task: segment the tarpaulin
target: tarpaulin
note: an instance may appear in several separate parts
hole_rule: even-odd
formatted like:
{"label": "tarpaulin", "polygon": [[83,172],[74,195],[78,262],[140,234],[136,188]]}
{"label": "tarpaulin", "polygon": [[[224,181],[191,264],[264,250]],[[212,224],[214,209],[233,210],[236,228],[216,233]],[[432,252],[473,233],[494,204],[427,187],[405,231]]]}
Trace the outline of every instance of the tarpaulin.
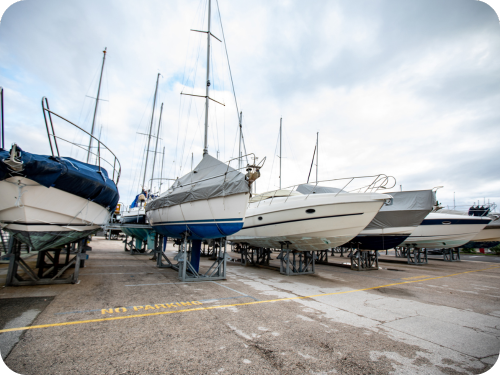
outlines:
{"label": "tarpaulin", "polygon": [[[18,146],[18,149],[21,153],[21,160],[23,163],[23,170],[19,172],[12,172],[5,163],[0,162],[0,181],[15,176],[21,176],[32,180],[48,188],[55,188],[89,200],[109,209],[114,211],[119,199],[119,195],[117,187],[114,182],[110,179],[106,170],[97,166],[81,162],[68,157],[55,157],[43,155],[32,154],[22,150]],[[10,157],[9,152],[0,149],[0,160],[2,161]]]}
{"label": "tarpaulin", "polygon": [[200,200],[233,195],[240,193],[250,193],[250,187],[245,175],[230,167],[224,163],[211,156],[206,154],[194,170],[177,180],[168,191],[160,195],[160,197],[148,203],[146,207],[146,211]]}
{"label": "tarpaulin", "polygon": [[384,193],[393,196],[393,201],[391,205],[383,205],[375,217],[365,229],[375,229],[395,227],[407,227],[418,226],[432,209],[435,202],[435,193],[431,190],[423,190],[419,191],[414,191],[392,192]]}

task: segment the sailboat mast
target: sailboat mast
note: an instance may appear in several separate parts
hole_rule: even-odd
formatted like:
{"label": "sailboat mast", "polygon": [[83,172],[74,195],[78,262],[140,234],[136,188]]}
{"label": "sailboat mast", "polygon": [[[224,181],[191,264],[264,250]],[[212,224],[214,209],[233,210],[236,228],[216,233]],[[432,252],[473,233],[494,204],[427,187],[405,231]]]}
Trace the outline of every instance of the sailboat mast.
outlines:
{"label": "sailboat mast", "polygon": [[211,23],[211,0],[208,0],[208,20],[207,43],[207,56],[206,85],[206,94],[205,117],[205,123],[204,144],[203,155],[208,154],[208,124],[209,102],[209,92],[210,82],[209,78],[210,62],[210,41],[211,33],[210,29]]}
{"label": "sailboat mast", "polygon": [[319,148],[319,142],[318,144],[319,136],[319,132],[317,132],[316,152],[316,185],[318,182],[318,166]]}
{"label": "sailboat mast", "polygon": [[161,193],[161,187],[163,179],[162,176],[163,169],[164,163],[165,151],[165,147],[163,147],[163,152],[161,168],[160,173],[160,186],[159,193]]}
{"label": "sailboat mast", "polygon": [[160,77],[160,73],[158,73],[157,78],[155,91],[153,103],[153,107],[150,126],[148,137],[148,142],[146,150],[146,156],[142,186],[144,189],[145,185],[145,179],[146,177],[148,160],[150,143],[151,137],[152,128],[153,124],[155,107],[157,94],[159,78]]}
{"label": "sailboat mast", "polygon": [[279,172],[279,188],[281,191],[281,183],[282,165],[282,118],[280,118],[280,154],[279,159],[280,157]]}
{"label": "sailboat mast", "polygon": [[154,171],[156,158],[158,142],[159,138],[161,123],[162,114],[163,106],[163,102],[161,105],[159,120],[157,133],[156,140],[154,155],[152,170],[151,179],[151,189],[152,191],[153,185]]}
{"label": "sailboat mast", "polygon": [[107,48],[107,46],[103,52],[103,59],[100,76],[99,83],[96,100],[95,108],[94,112],[92,125],[91,130],[91,134],[88,151],[87,159],[87,163],[89,163],[93,138],[92,137],[94,134],[94,130],[97,111],[98,107],[100,92],[103,73],[103,69],[104,67]]}

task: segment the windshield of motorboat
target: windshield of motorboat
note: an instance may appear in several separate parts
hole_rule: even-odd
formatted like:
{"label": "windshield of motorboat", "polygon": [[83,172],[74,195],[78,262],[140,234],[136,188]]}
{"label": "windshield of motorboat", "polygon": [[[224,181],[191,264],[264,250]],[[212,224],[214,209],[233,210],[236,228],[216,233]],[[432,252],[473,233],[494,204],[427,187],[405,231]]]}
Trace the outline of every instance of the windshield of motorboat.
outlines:
{"label": "windshield of motorboat", "polygon": [[287,197],[291,196],[304,195],[294,190],[273,190],[275,191],[271,191],[256,195],[252,196],[249,200],[249,203],[253,203],[268,199],[276,198],[281,197]]}

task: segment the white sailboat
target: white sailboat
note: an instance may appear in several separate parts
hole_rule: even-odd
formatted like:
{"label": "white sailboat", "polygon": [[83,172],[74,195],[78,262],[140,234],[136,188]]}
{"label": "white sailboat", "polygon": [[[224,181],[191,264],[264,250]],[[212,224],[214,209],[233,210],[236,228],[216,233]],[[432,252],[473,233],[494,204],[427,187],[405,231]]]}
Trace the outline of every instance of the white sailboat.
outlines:
{"label": "white sailboat", "polygon": [[187,238],[194,240],[221,238],[237,232],[243,227],[250,191],[251,184],[259,175],[259,167],[254,164],[246,168],[248,173],[246,175],[213,157],[208,154],[208,121],[209,115],[210,87],[210,45],[212,36],[211,29],[211,0],[208,0],[208,31],[201,31],[207,35],[206,87],[205,96],[205,117],[203,159],[191,172],[177,180],[168,191],[147,204],[146,211],[149,222],[156,231],[165,236],[176,238]]}
{"label": "white sailboat", "polygon": [[[42,106],[51,152],[51,156],[34,154],[23,150],[15,143],[9,152],[3,149],[3,139],[0,151],[0,224],[3,229],[8,231],[18,240],[37,250],[45,250],[74,242],[96,232],[100,227],[108,222],[118,202],[119,196],[117,187],[121,169],[118,159],[93,133],[99,99],[100,86],[106,53],[104,50],[104,55],[91,134],[50,110],[47,98],[42,98]],[[67,141],[55,134],[52,116],[58,117],[90,136],[86,163],[67,157],[61,156],[57,140]],[[113,158],[109,163],[102,155],[106,150],[110,152]],[[90,155],[96,156],[96,165],[89,164]],[[108,164],[113,172],[111,177],[104,167],[104,163]],[[97,151],[92,152],[92,144],[95,140]],[[70,143],[87,151],[86,147],[70,142]]]}
{"label": "white sailboat", "polygon": [[[160,73],[158,73],[155,88],[151,118],[148,136],[148,140],[145,153],[145,162],[142,183],[142,192],[137,195],[131,205],[123,210],[121,220],[122,224],[146,224],[148,223],[145,210],[147,202],[152,200],[152,185],[148,192],[146,185],[146,177],[148,170],[149,151],[155,112],[156,100],[157,96]],[[154,176],[154,169],[156,158],[159,135],[161,123],[161,115],[163,108],[163,103],[161,109],[160,116],[156,138],[156,144],[154,152],[154,157],[151,178],[151,184]],[[125,228],[124,233],[131,236],[135,236]]]}

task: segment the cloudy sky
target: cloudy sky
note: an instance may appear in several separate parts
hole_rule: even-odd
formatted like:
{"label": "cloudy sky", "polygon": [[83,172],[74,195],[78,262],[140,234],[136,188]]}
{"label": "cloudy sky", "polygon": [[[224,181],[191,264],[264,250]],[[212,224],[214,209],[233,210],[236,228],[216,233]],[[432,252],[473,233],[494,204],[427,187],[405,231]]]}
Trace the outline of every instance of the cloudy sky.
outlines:
{"label": "cloudy sky", "polygon": [[[455,192],[457,205],[467,205],[484,198],[500,203],[500,29],[498,16],[486,3],[470,0],[369,0],[265,1],[217,0],[212,3],[212,31],[222,41],[221,17],[239,110],[242,111],[246,149],[267,160],[257,185],[259,191],[274,189],[279,183],[277,148],[280,117],[283,121],[282,187],[306,181],[316,140],[319,131],[319,180],[382,173],[394,176],[404,190],[425,189],[442,186],[437,199],[452,207]],[[203,143],[204,100],[179,93],[204,94],[206,47],[206,35],[189,30],[206,30],[207,0],[162,1],[84,0],[27,0],[13,4],[3,15],[0,25],[0,84],[5,90],[6,148],[14,141],[27,151],[45,154],[50,153],[40,103],[42,96],[48,97],[51,109],[90,131],[104,46],[107,51],[96,130],[122,162],[122,178],[119,185],[121,200],[129,204],[142,180],[146,137],[150,124],[156,77],[161,72],[154,132],[159,122],[159,107],[163,102],[162,127],[158,149],[165,152],[162,177],[177,178],[190,171],[192,154],[195,165],[201,158]],[[225,161],[237,155],[237,115],[223,43],[212,38],[211,96],[226,106],[210,102],[209,153]],[[81,145],[89,141],[59,121],[55,123],[57,134]],[[82,157],[84,153],[64,150],[68,156]],[[161,154],[154,175],[160,177]]]}

